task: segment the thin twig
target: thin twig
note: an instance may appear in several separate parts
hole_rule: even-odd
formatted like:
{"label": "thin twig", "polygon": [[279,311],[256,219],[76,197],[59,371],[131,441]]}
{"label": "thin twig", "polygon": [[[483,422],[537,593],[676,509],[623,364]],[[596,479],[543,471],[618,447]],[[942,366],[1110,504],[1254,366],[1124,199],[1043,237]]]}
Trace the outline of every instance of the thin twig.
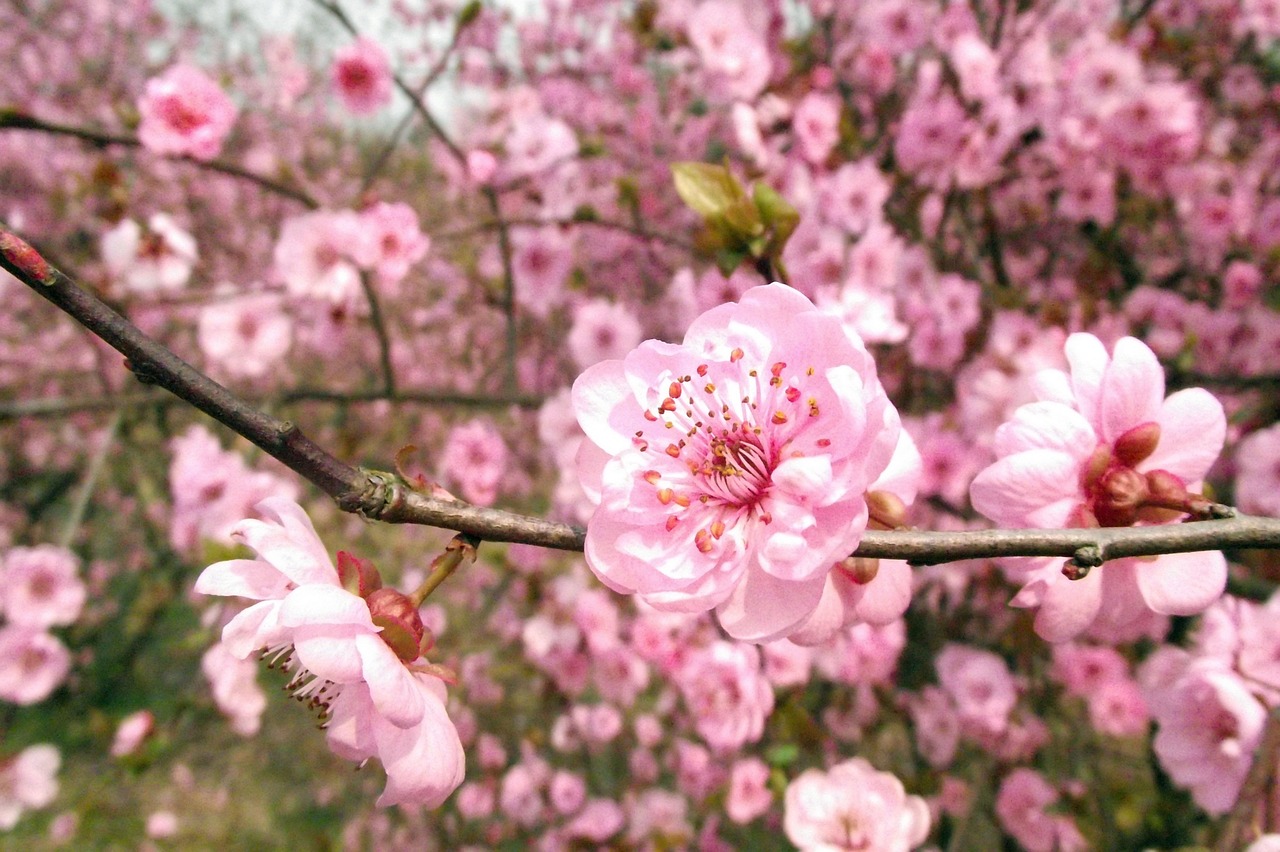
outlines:
{"label": "thin twig", "polygon": [[66,548],[70,547],[84,519],[90,499],[103,470],[106,458],[110,453],[123,419],[123,409],[117,409],[108,424],[101,438],[101,444],[93,453],[79,489],[76,493],[65,523],[57,542],[59,546]]}
{"label": "thin twig", "polygon": [[[76,138],[100,147],[112,146],[141,147],[141,143],[136,137],[109,133],[88,128],[65,125],[40,119],[14,110],[0,110],[0,130],[35,131]],[[224,160],[201,160],[185,155],[175,156],[157,155],[166,159],[188,163],[200,168],[251,182],[274,193],[298,202],[312,210],[321,206],[312,196],[302,190],[248,170]]]}

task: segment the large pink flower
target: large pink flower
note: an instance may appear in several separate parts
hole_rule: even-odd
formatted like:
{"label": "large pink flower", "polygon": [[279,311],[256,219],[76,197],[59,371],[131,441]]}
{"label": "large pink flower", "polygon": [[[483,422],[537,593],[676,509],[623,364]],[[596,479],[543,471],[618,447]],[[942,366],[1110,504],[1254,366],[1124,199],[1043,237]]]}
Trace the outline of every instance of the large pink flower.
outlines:
{"label": "large pink flower", "polygon": [[[1059,528],[1171,523],[1208,502],[1194,492],[1222,449],[1226,425],[1222,405],[1203,389],[1185,389],[1165,398],[1163,372],[1151,349],[1134,338],[1121,338],[1111,355],[1093,334],[1072,334],[1065,347],[1071,374],[1049,369],[1036,376],[1037,401],[1023,406],[996,433],[994,447],[998,460],[975,478],[970,491],[974,508],[1004,527]],[[1171,615],[1200,613],[1223,593],[1227,566],[1220,552],[1164,555],[1154,559],[1119,559],[1073,582],[1060,574],[1061,561],[1040,560],[1013,604],[1038,607],[1036,631],[1053,642],[1071,638],[1096,622],[1119,628],[1148,610]]]}
{"label": "large pink flower", "polygon": [[801,293],[776,283],[746,291],[739,303],[717,306],[694,321],[681,345],[648,340],[622,360],[603,361],[584,371],[573,387],[573,403],[587,438],[577,458],[584,490],[599,503],[587,527],[586,560],[601,581],[618,592],[639,594],[659,609],[694,612],[716,608],[721,624],[733,638],[763,642],[786,635],[815,610],[832,566],[855,549],[869,520],[865,492],[890,461],[900,430],[898,416],[878,382],[872,360],[859,339],[848,336],[837,319],[817,310]]}

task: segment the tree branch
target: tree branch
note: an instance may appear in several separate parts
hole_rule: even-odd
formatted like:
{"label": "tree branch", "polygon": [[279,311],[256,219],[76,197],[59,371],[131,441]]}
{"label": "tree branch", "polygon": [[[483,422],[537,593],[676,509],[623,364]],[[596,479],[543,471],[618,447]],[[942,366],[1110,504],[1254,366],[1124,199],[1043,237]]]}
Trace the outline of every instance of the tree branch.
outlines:
{"label": "tree branch", "polygon": [[[582,551],[586,532],[579,527],[433,497],[414,491],[392,474],[358,469],[344,463],[310,440],[294,425],[261,412],[154,341],[89,292],[47,263],[30,245],[0,229],[0,266],[126,356],[128,368],[143,382],[160,386],[237,432],[334,498],[342,509],[384,522],[429,525],[467,533],[483,540],[525,543],[564,550]],[[1019,556],[1069,557],[1082,565],[1098,565],[1107,559],[1228,548],[1280,548],[1280,519],[1237,516],[1223,519],[1150,527],[1056,530],[1006,530],[939,532],[904,530],[866,532],[855,554],[862,557],[902,559],[919,565],[965,559]]]}
{"label": "tree branch", "polygon": [[[141,143],[136,137],[99,131],[89,128],[70,126],[47,121],[11,109],[0,111],[0,129],[36,131],[76,138],[99,147],[115,146],[130,147],[141,147]],[[223,160],[206,161],[184,155],[180,156],[166,156],[162,158],[189,163],[200,168],[251,182],[274,193],[295,201],[311,209],[316,209],[321,206],[319,202],[302,190],[248,170]]]}

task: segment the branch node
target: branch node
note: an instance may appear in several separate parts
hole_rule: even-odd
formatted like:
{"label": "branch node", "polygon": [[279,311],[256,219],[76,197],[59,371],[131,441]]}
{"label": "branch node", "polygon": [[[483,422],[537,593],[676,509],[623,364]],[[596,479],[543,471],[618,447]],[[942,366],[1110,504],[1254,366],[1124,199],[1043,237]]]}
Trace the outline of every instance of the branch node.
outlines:
{"label": "branch node", "polygon": [[1102,565],[1104,561],[1102,548],[1097,544],[1086,544],[1077,548],[1074,554],[1063,566],[1062,574],[1071,580],[1080,580],[1087,576],[1091,569]]}
{"label": "branch node", "polygon": [[366,476],[364,487],[354,491],[350,491],[338,497],[339,506],[345,511],[353,512],[368,520],[380,520],[402,508],[405,502],[404,489],[394,474],[381,471],[361,469]]}

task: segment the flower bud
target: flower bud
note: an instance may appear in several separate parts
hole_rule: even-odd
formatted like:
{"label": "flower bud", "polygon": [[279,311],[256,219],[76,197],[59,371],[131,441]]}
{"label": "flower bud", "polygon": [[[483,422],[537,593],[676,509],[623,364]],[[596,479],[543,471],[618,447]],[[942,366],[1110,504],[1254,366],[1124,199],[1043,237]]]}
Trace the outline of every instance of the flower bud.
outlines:
{"label": "flower bud", "polygon": [[879,558],[848,557],[839,564],[841,569],[855,584],[865,585],[873,580],[877,576],[879,569]]}
{"label": "flower bud", "polygon": [[898,496],[887,491],[873,491],[867,493],[865,498],[868,506],[871,523],[881,529],[896,529],[905,525],[906,505]]}
{"label": "flower bud", "polygon": [[1129,467],[1119,467],[1113,469],[1105,475],[1099,484],[1099,493],[1094,504],[1095,515],[1103,526],[1126,526],[1132,524],[1136,518],[1137,510],[1142,506],[1149,496],[1146,477]]}
{"label": "flower bud", "polygon": [[406,595],[390,588],[381,588],[369,595],[367,601],[373,623],[382,629],[380,636],[402,661],[411,662],[419,657],[425,631],[418,609]]}
{"label": "flower bud", "polygon": [[1150,456],[1155,450],[1160,440],[1161,430],[1159,424],[1149,421],[1124,432],[1115,442],[1115,456],[1124,465],[1133,467]]}
{"label": "flower bud", "polygon": [[1093,490],[1110,466],[1112,459],[1112,449],[1105,445],[1099,445],[1094,451],[1081,469],[1080,478],[1082,489],[1087,493]]}

